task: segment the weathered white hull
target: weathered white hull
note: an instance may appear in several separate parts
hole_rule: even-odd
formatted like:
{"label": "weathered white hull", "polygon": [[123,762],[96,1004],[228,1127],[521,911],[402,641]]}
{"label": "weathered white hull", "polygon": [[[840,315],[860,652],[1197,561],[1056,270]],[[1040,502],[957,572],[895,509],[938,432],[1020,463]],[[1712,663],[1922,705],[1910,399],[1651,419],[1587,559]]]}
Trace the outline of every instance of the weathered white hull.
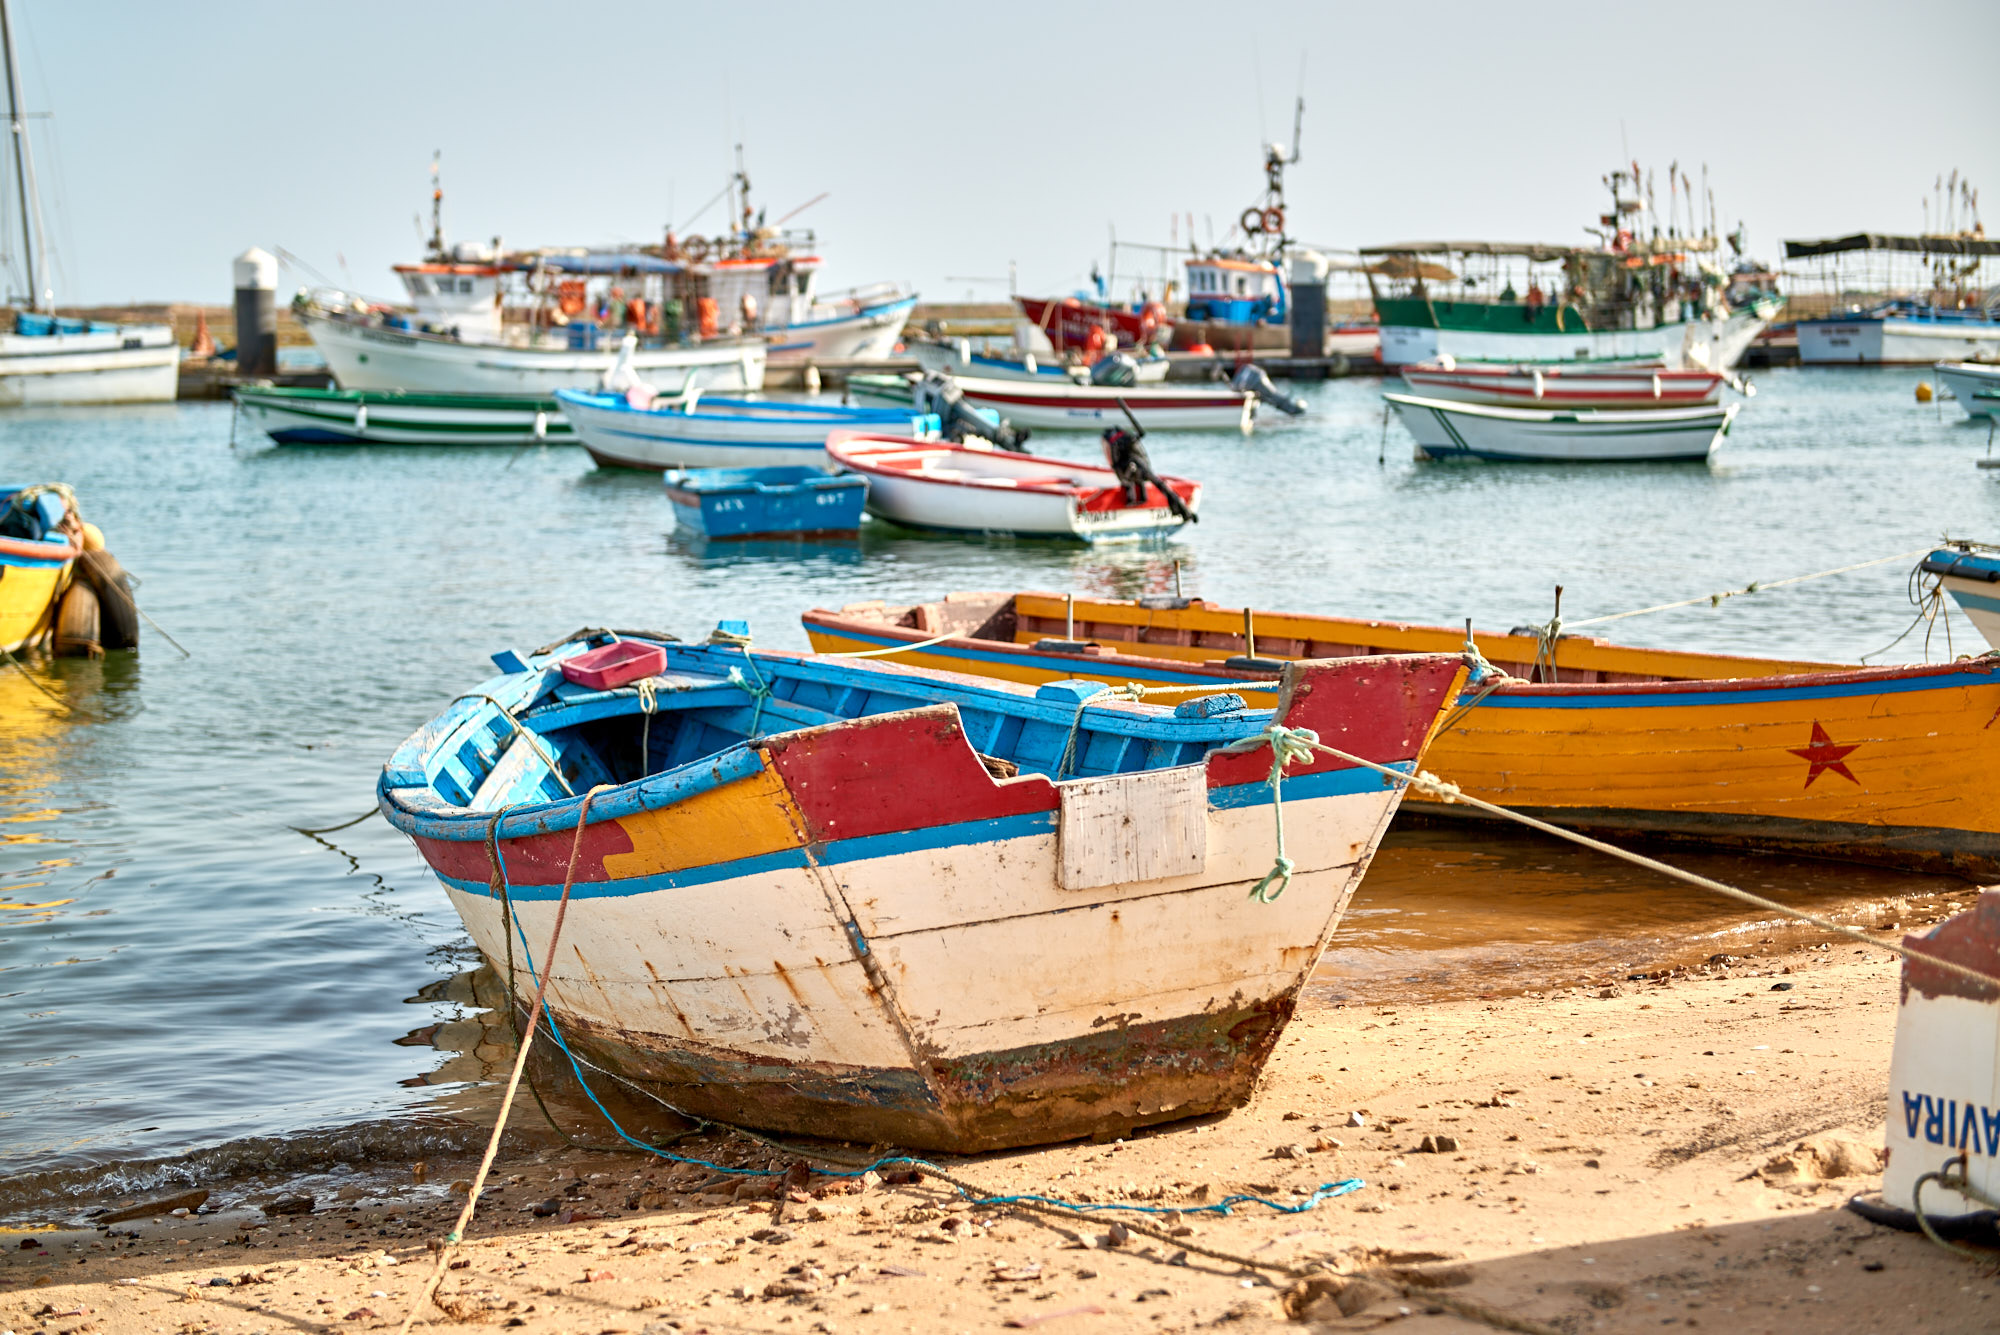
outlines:
{"label": "weathered white hull", "polygon": [[1089,542],[1120,541],[1167,534],[1183,526],[1169,511],[1115,511],[1099,515],[1079,510],[1075,496],[965,489],[890,475],[870,473],[869,512],[909,527],[995,536],[1074,538]]}
{"label": "weathered white hull", "polygon": [[1109,426],[1128,426],[1127,410],[1147,431],[1233,429],[1247,434],[1255,427],[1256,397],[1226,388],[1137,387],[1125,389],[1077,385],[1046,385],[968,377],[954,377],[967,399],[977,407],[992,409],[1014,425],[1038,429],[1101,430]]}
{"label": "weathered white hull", "polygon": [[1384,396],[1415,440],[1418,459],[1472,458],[1499,461],[1585,462],[1693,461],[1706,459],[1728,429],[1738,405],[1705,409],[1665,409],[1642,411],[1540,411],[1470,404],[1390,394]]}
{"label": "weathered white hull", "polygon": [[[461,342],[306,312],[299,316],[343,389],[485,394],[548,398],[559,388],[592,388],[617,359],[617,349],[522,348]],[[630,365],[640,378],[671,394],[693,388],[730,391],[762,389],[767,361],[767,348],[755,339],[635,351]]]}
{"label": "weathered white hull", "polygon": [[1958,362],[1938,362],[1935,367],[1938,378],[1951,392],[1969,416],[1993,418],[2000,415],[2000,364],[1978,364]]}
{"label": "weathered white hull", "polygon": [[766,331],[770,360],[781,362],[858,360],[882,360],[891,356],[917,299],[913,296],[848,315],[798,323]]}
{"label": "weathered white hull", "polygon": [[1445,355],[1466,362],[1568,363],[1597,362],[1657,363],[1669,368],[1694,367],[1725,369],[1734,365],[1769,320],[1752,310],[1741,310],[1725,316],[1665,324],[1646,329],[1513,334],[1384,324],[1380,334],[1382,362],[1389,367],[1431,361]]}
{"label": "weathered white hull", "polygon": [[166,326],[140,326],[109,333],[53,334],[38,336],[0,334],[0,406],[31,406],[173,401],[177,394],[180,351]]}
{"label": "weathered white hull", "polygon": [[[1207,813],[1207,866],[1197,874],[1079,892],[1060,886],[1058,834],[1052,829],[982,838],[966,829],[952,845],[734,876],[720,895],[668,888],[573,903],[548,999],[568,1035],[616,1043],[628,1075],[660,1077],[703,1066],[717,1050],[811,1076],[923,1083],[911,1047],[941,1066],[1005,1053],[1089,1042],[1114,1015],[1119,1028],[1281,1009],[1316,963],[1399,796],[1383,789],[1315,798],[1301,781],[1285,791],[1286,848],[1300,861],[1288,891],[1273,904],[1258,903],[1247,890],[1272,867],[1269,803]],[[501,906],[483,887],[445,882],[452,902],[486,960],[508,958]],[[914,1032],[900,1033],[850,944],[858,931]],[[514,903],[528,941],[548,941],[556,904],[522,897]],[[517,993],[535,988],[516,941]],[[832,910],[835,903],[853,909],[852,926]]]}
{"label": "weathered white hull", "polygon": [[1857,317],[1797,322],[1797,335],[1801,364],[1922,364],[1943,361],[2000,360],[2000,322],[1957,321],[1934,322],[1904,319]]}

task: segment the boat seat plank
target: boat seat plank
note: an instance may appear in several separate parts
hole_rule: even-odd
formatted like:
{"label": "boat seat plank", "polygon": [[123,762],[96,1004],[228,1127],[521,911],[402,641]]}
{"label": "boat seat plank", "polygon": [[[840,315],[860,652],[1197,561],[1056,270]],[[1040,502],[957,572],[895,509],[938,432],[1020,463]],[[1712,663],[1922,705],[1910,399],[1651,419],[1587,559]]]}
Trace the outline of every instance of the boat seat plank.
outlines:
{"label": "boat seat plank", "polygon": [[547,800],[551,796],[544,787],[552,776],[536,747],[525,735],[516,735],[466,805],[474,810],[491,811],[519,802]]}

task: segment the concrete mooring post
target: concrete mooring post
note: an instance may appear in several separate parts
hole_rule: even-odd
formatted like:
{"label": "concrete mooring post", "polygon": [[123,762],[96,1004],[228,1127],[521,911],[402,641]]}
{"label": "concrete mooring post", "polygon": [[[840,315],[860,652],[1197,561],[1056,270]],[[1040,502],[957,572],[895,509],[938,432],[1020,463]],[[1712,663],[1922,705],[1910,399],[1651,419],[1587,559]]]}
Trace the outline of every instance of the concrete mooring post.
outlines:
{"label": "concrete mooring post", "polygon": [[237,374],[244,377],[273,376],[277,371],[277,353],[275,299],[277,264],[275,257],[260,248],[253,247],[237,257],[233,263],[237,354]]}
{"label": "concrete mooring post", "polygon": [[1296,359],[1319,359],[1326,355],[1328,260],[1315,251],[1301,249],[1292,252],[1289,265],[1290,303],[1290,355]]}

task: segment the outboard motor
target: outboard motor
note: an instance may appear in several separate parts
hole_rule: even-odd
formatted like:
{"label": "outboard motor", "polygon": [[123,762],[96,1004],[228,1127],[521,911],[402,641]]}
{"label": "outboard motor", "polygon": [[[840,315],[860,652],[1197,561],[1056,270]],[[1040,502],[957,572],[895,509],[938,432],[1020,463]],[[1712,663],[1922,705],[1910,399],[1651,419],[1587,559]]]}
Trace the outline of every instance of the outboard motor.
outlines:
{"label": "outboard motor", "polygon": [[1122,352],[1112,352],[1099,359],[1089,369],[1089,380],[1092,385],[1112,387],[1131,387],[1137,385],[1138,363],[1129,355]]}
{"label": "outboard motor", "polygon": [[919,412],[934,414],[940,418],[942,438],[960,445],[971,435],[988,440],[999,450],[1026,454],[1026,443],[1030,434],[1028,430],[1014,428],[1002,418],[997,424],[987,421],[964,397],[963,392],[947,373],[932,371],[924,375],[913,388],[913,404]]}
{"label": "outboard motor", "polygon": [[1264,370],[1253,363],[1247,363],[1236,372],[1230,383],[1232,388],[1240,392],[1247,392],[1287,414],[1293,416],[1302,415],[1306,410],[1305,404],[1298,399],[1279,390]]}

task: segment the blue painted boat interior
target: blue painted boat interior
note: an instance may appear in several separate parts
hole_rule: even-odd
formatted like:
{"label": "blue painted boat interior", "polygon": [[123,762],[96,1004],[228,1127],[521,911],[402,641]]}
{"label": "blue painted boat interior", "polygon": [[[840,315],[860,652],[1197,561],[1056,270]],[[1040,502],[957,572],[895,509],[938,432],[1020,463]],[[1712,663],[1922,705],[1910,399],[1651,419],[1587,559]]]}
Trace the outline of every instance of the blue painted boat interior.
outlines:
{"label": "blue painted boat interior", "polygon": [[1173,767],[1198,762],[1214,748],[1260,733],[1274,713],[1224,691],[1170,707],[1118,703],[1081,707],[1103,684],[1095,681],[1053,682],[1028,693],[996,683],[912,675],[830,656],[770,656],[732,644],[689,645],[624,632],[618,638],[662,646],[667,664],[649,688],[655,711],[647,714],[638,684],[602,692],[570,683],[560,674],[560,661],[612,639],[603,631],[524,656],[508,651],[494,656],[503,673],[460,698],[402,745],[385,767],[378,789],[391,822],[408,832],[455,840],[484,839],[491,812],[513,807],[502,834],[531,830],[537,807],[565,804],[598,784],[623,786],[594,800],[592,816],[605,817],[668,805],[759,767],[746,742],[757,737],[938,704],[956,704],[966,737],[996,775],[1025,774],[1070,779]]}
{"label": "blue painted boat interior", "polygon": [[819,469],[801,465],[742,468],[712,468],[669,471],[663,475],[667,488],[702,494],[764,491],[805,488],[819,490],[866,487],[866,479],[854,474],[831,475]]}

